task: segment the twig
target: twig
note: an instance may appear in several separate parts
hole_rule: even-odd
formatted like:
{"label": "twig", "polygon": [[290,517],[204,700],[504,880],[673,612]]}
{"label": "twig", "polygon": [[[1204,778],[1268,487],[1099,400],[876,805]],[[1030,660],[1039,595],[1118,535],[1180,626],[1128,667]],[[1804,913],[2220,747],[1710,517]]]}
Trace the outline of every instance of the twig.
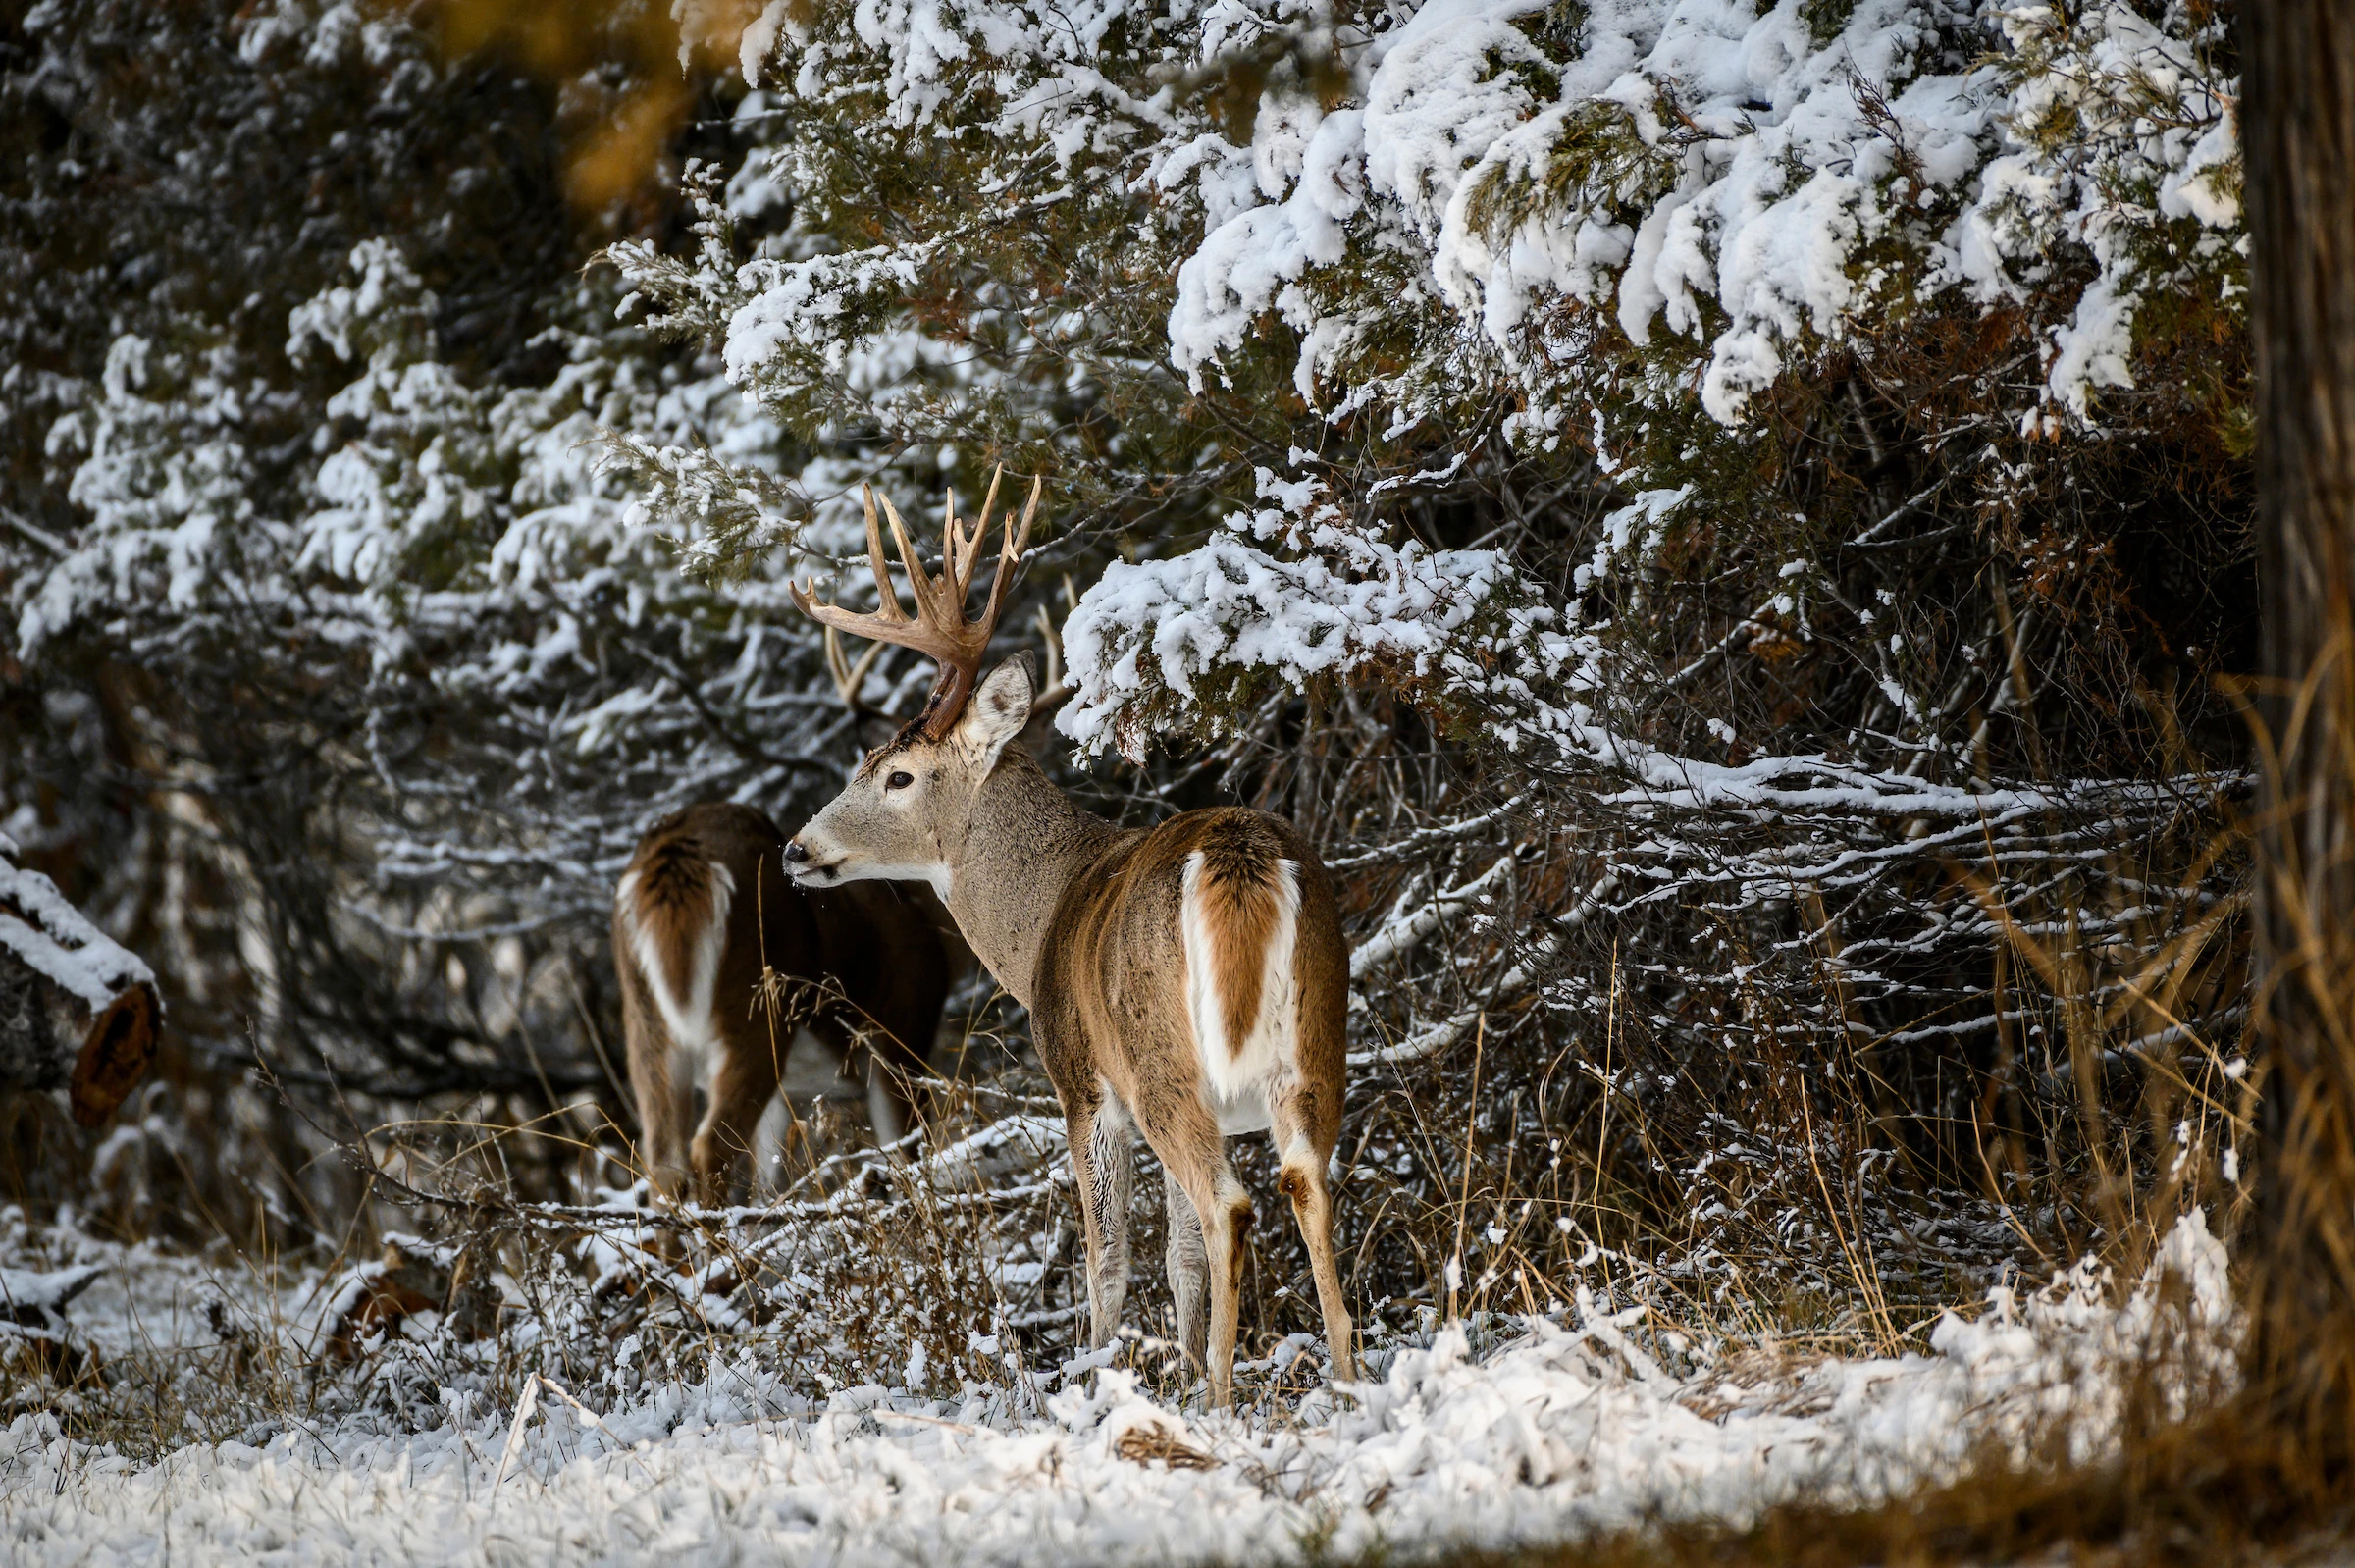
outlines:
{"label": "twig", "polygon": [[491,1498],[496,1498],[512,1463],[520,1451],[526,1423],[538,1404],[539,1380],[530,1378],[526,1383],[513,1419],[490,1494]]}
{"label": "twig", "polygon": [[1453,1252],[1447,1267],[1448,1305],[1447,1314],[1450,1321],[1460,1321],[1459,1297],[1462,1276],[1465,1232],[1468,1215],[1468,1192],[1476,1140],[1480,1083],[1485,1044],[1485,1016],[1483,1012],[1478,1021],[1465,1144]]}

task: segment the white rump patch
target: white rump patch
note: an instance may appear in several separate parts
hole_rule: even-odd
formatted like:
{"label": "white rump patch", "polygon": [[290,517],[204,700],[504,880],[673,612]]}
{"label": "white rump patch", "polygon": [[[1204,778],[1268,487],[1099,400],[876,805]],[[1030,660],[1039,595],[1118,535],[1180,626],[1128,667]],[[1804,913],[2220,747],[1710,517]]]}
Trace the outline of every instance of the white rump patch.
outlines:
{"label": "white rump patch", "polygon": [[1266,950],[1257,1017],[1244,1040],[1235,1043],[1227,1038],[1227,1010],[1218,991],[1213,955],[1216,949],[1198,888],[1205,857],[1199,851],[1188,857],[1183,872],[1180,920],[1186,970],[1186,998],[1205,1097],[1224,1133],[1230,1135],[1266,1129],[1271,1124],[1275,1088],[1297,1075],[1296,1021],[1293,966],[1300,895],[1298,865],[1287,860],[1278,862],[1276,920]]}
{"label": "white rump patch", "polygon": [[671,975],[664,967],[653,934],[639,921],[636,892],[638,873],[634,870],[624,875],[616,895],[628,922],[633,955],[672,1042],[671,1072],[674,1090],[684,1098],[701,1088],[707,1096],[720,1060],[713,1020],[715,983],[735,889],[732,871],[720,862],[706,862],[710,875],[711,905],[692,951],[688,975]]}

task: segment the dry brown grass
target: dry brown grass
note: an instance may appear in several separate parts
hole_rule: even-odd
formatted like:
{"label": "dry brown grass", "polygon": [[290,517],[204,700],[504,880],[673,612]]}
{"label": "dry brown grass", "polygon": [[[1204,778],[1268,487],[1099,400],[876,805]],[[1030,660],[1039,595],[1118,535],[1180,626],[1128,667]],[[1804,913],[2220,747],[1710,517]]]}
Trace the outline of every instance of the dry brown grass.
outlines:
{"label": "dry brown grass", "polygon": [[[2059,1452],[2024,1457],[1990,1450],[1959,1480],[1865,1509],[1788,1505],[1742,1529],[1664,1523],[1573,1546],[1465,1561],[1487,1568],[1676,1568],[1699,1563],[1825,1568],[1870,1563],[2276,1564],[2346,1561],[2355,1554],[2355,1318],[2345,1227],[2355,1200],[2355,933],[2317,898],[2346,867],[2306,864],[2277,818],[2309,809],[2311,799],[2284,786],[2302,716],[2320,700],[2348,701],[2355,684],[2341,678],[2329,693],[2319,673],[2282,705],[2294,726],[2282,736],[2257,725],[2272,808],[2218,841],[2219,857],[2251,845],[2276,942],[2254,1001],[2256,1044],[2273,1047],[2272,1104],[2260,1106],[2261,1072],[2231,1071],[2222,1050],[2182,1024],[2189,993],[2246,984],[2232,909],[2140,942],[2089,947],[2070,910],[2035,924],[2004,910],[2008,951],[2051,998],[2069,1069],[2081,1088],[2088,1201],[2121,1261],[2142,1256],[2175,1212],[2220,1201],[2228,1229],[2255,1228],[2263,1244],[2242,1268],[2251,1331],[2242,1385],[2195,1402],[2187,1420],[2150,1379],[2134,1385],[2118,1455],[2094,1466],[2072,1465]],[[2150,1063],[2138,1129],[2114,1116],[2099,1071],[2124,1042],[2164,1031],[2191,1049]],[[2355,714],[2317,726],[2349,750],[2334,760],[2338,788],[2355,779]],[[2248,1150],[2261,1171],[2256,1193],[2213,1160],[2220,1145]],[[2165,1162],[2169,1126],[2199,1128]]]}

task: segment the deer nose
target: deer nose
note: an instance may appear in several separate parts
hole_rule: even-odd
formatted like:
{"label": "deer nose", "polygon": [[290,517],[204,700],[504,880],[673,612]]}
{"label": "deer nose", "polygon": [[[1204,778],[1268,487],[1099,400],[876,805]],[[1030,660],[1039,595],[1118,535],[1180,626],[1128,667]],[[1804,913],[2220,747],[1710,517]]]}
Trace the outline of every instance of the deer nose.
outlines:
{"label": "deer nose", "polygon": [[794,863],[806,862],[809,858],[809,853],[805,845],[798,838],[789,842],[784,852],[784,858],[786,862]]}

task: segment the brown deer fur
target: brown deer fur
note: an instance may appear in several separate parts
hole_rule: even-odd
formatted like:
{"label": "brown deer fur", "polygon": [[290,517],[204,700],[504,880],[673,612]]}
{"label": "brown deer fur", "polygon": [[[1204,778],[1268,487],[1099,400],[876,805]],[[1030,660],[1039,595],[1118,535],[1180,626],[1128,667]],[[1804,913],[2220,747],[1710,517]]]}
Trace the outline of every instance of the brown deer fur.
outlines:
{"label": "brown deer fur", "polygon": [[875,876],[930,880],[977,956],[1032,1015],[1035,1042],[1064,1110],[1087,1244],[1091,1345],[1102,1345],[1118,1328],[1127,1277],[1128,1127],[1138,1127],[1165,1168],[1170,1219],[1167,1263],[1182,1343],[1207,1370],[1215,1400],[1229,1397],[1249,1199],[1226,1158],[1224,1135],[1268,1127],[1280,1153],[1282,1187],[1307,1242],[1336,1376],[1350,1376],[1353,1335],[1333,1249],[1327,1172],[1338,1134],[1344,1082],[1347,957],[1331,883],[1313,848],[1284,820],[1236,809],[1187,811],[1152,829],[1121,830],[1077,809],[1013,740],[1029,716],[1033,679],[1025,656],[992,670],[954,728],[937,740],[915,724],[867,759],[849,787],[795,837],[787,862],[803,886],[833,887]]}
{"label": "brown deer fur", "polygon": [[[859,1039],[866,1043],[869,1110],[879,1141],[895,1140],[912,1124],[914,1083],[928,1071],[926,1062],[954,972],[953,940],[928,890],[880,884],[812,892],[794,887],[783,874],[784,838],[766,814],[746,806],[704,803],[664,818],[649,829],[619,881],[612,922],[613,951],[621,987],[629,1068],[648,1172],[664,1194],[677,1197],[690,1175],[698,1201],[718,1202],[772,1095],[798,1020],[846,1063]],[[754,998],[764,961],[781,975],[816,988],[779,1018],[775,1031]]]}
{"label": "brown deer fur", "polygon": [[1275,934],[1282,907],[1279,864],[1283,845],[1263,842],[1271,835],[1251,831],[1257,819],[1246,817],[1226,834],[1195,832],[1193,838],[1204,858],[1198,876],[1197,891],[1212,943],[1209,952],[1215,968],[1211,983],[1223,1005],[1224,1047],[1230,1058],[1240,1054],[1259,1018],[1268,946]]}

